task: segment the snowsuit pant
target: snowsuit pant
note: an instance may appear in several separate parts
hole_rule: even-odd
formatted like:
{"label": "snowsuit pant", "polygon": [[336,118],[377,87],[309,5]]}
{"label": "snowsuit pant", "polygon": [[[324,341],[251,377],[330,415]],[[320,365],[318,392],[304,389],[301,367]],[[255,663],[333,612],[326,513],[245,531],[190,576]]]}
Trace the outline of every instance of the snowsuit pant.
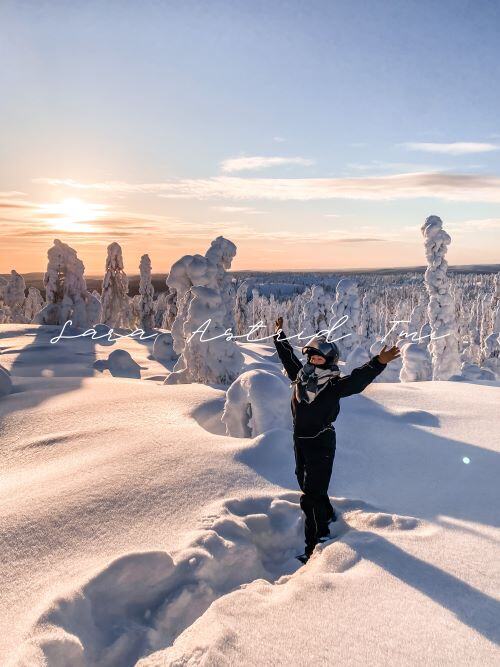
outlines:
{"label": "snowsuit pant", "polygon": [[329,429],[312,438],[304,438],[294,435],[295,472],[302,494],[300,498],[300,506],[305,515],[305,540],[306,546],[305,553],[310,555],[318,541],[318,538],[329,533],[328,522],[334,515],[334,510],[329,499],[328,491],[336,448],[336,435],[334,429]]}

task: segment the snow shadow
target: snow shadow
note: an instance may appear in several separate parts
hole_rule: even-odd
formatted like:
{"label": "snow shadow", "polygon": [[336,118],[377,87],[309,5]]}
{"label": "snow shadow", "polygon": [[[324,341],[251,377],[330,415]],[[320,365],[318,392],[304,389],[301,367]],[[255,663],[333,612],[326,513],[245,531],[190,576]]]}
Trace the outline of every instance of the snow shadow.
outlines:
{"label": "snow shadow", "polygon": [[241,499],[233,498],[225,501],[221,510],[202,519],[202,527],[194,531],[186,547],[171,555],[165,552],[132,553],[117,559],[76,591],[56,600],[38,620],[29,639],[22,647],[18,664],[31,667],[48,663],[52,667],[105,667],[134,665],[138,658],[171,645],[184,630],[203,614],[214,600],[256,579],[279,583],[282,576],[292,574],[301,564],[293,557],[303,548],[303,523],[296,493],[278,496],[254,496]]}
{"label": "snow shadow", "polygon": [[[387,512],[413,516],[438,523],[441,515],[456,519],[498,527],[499,523],[497,489],[500,476],[500,455],[493,451],[443,436],[426,428],[438,425],[427,412],[419,411],[393,416],[376,402],[359,394],[346,400],[335,424],[337,443],[330,492],[343,497],[362,497]],[[294,467],[293,441],[291,431],[275,429],[260,436],[236,457],[270,482],[290,488],[299,488],[293,473]]]}
{"label": "snow shadow", "polygon": [[498,644],[500,640],[500,626],[498,622],[500,615],[500,602],[494,598],[462,581],[453,575],[408,553],[378,533],[357,530],[353,528],[344,537],[344,541],[354,549],[359,557],[369,560],[413,588],[419,591],[454,614],[462,623],[475,630],[489,640]]}
{"label": "snow shadow", "polygon": [[83,378],[93,376],[94,372],[92,366],[95,360],[95,342],[89,337],[61,340],[55,343],[49,342],[62,331],[62,326],[32,325],[17,330],[1,331],[0,336],[4,342],[8,337],[26,336],[29,343],[20,347],[16,342],[9,346],[2,345],[2,353],[0,357],[0,363],[11,355],[14,359],[10,371],[14,386],[13,393],[0,400],[0,416],[37,406],[53,396],[75,390],[81,386]]}
{"label": "snow shadow", "polygon": [[191,415],[198,424],[207,431],[213,434],[226,436],[225,424],[221,420],[222,413],[224,408],[225,400],[225,396],[221,396],[210,400],[206,400],[191,412]]}

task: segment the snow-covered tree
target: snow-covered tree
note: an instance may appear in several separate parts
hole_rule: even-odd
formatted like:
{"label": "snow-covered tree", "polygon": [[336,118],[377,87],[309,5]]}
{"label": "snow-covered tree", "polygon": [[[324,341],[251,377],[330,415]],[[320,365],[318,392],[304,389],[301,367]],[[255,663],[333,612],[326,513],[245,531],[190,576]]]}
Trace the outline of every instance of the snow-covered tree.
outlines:
{"label": "snow-covered tree", "polygon": [[[172,373],[165,379],[165,384],[197,382],[204,383],[214,383],[228,385],[235,380],[241,370],[243,363],[243,355],[235,342],[219,336],[224,333],[226,329],[224,325],[225,309],[222,297],[218,289],[211,287],[197,285],[190,288],[189,295],[186,300],[189,305],[183,327],[183,334],[185,341],[182,353]],[[202,333],[193,333],[205,325]]]}
{"label": "snow-covered tree", "polygon": [[4,299],[5,289],[7,285],[7,279],[0,275],[0,324],[7,321],[8,313],[8,309],[5,303]]}
{"label": "snow-covered tree", "polygon": [[48,261],[47,270],[44,277],[44,284],[46,291],[46,305],[33,317],[33,322],[41,324],[62,325],[70,319],[74,327],[81,328],[88,328],[99,321],[101,305],[97,299],[87,290],[84,275],[84,263],[78,258],[75,250],[58,239],[54,239],[54,244],[48,251]]}
{"label": "snow-covered tree", "polygon": [[[385,383],[400,382],[400,375],[402,368],[402,358],[398,357],[388,364],[382,373],[375,378],[374,382]],[[379,354],[384,346],[385,344],[388,348],[395,344],[395,341],[381,340],[376,340],[370,347],[370,356],[374,356]],[[400,341],[397,347],[401,347],[405,344]]]}
{"label": "snow-covered tree", "polygon": [[401,352],[402,366],[399,377],[401,382],[410,382],[432,380],[432,364],[430,355],[426,343],[408,342],[401,345]]}
{"label": "snow-covered tree", "polygon": [[24,303],[24,314],[28,322],[32,322],[32,321],[37,314],[43,308],[44,302],[41,294],[39,290],[35,287],[32,286],[28,288],[28,294]]}
{"label": "snow-covered tree", "polygon": [[492,333],[485,339],[483,349],[483,355],[484,359],[483,363],[483,367],[491,371],[497,379],[500,379],[500,333]]}
{"label": "snow-covered tree", "polygon": [[248,330],[247,315],[247,309],[248,297],[247,299],[248,287],[246,281],[244,281],[237,287],[236,293],[234,314],[235,320],[235,332],[240,336]]}
{"label": "snow-covered tree", "polygon": [[341,319],[347,316],[347,320],[342,324],[334,329],[330,336],[331,341],[338,339],[342,336],[346,336],[337,341],[337,344],[342,351],[342,355],[345,359],[353,349],[358,346],[360,342],[358,333],[360,313],[360,302],[357,284],[355,280],[344,278],[339,281],[336,288],[335,300],[331,307],[331,316],[329,322],[329,327],[335,326]]}
{"label": "snow-covered tree", "polygon": [[124,265],[121,246],[116,242],[112,242],[107,249],[107,255],[104,278],[102,284],[101,296],[102,308],[102,322],[113,328],[127,328],[131,326],[132,309],[128,292],[128,278],[124,270]]}
{"label": "snow-covered tree", "polygon": [[145,331],[149,331],[154,328],[154,308],[153,304],[154,298],[154,288],[151,281],[151,263],[149,255],[145,254],[141,256],[140,265],[140,279],[139,292],[140,298],[139,302],[140,318],[140,327]]}
{"label": "snow-covered tree", "polygon": [[24,313],[25,291],[26,288],[23,276],[18,273],[14,270],[11,270],[11,273],[5,286],[4,291],[4,302],[8,309],[8,318],[11,323],[25,323],[28,321]]}
{"label": "snow-covered tree", "polygon": [[350,351],[345,361],[343,372],[346,374],[350,374],[354,368],[358,367],[369,361],[371,357],[368,351],[364,346],[358,345]]}
{"label": "snow-covered tree", "polygon": [[205,254],[205,257],[211,261],[217,268],[217,285],[222,297],[226,309],[226,313],[224,323],[225,328],[231,328],[234,333],[236,324],[235,326],[234,312],[236,295],[235,285],[231,276],[227,273],[236,254],[237,249],[235,244],[222,236],[219,236],[212,241],[210,247]]}
{"label": "snow-covered tree", "polygon": [[500,333],[500,274],[496,274],[494,280],[494,297],[492,303],[492,327],[493,333]]}
{"label": "snow-covered tree", "polygon": [[185,344],[184,325],[188,313],[189,301],[192,296],[191,287],[200,285],[217,289],[218,285],[219,268],[210,260],[199,254],[186,255],[175,262],[172,266],[167,279],[167,287],[176,291],[176,301],[177,313],[171,329],[174,351],[181,356]]}
{"label": "snow-covered tree", "polygon": [[171,330],[174,322],[177,315],[177,293],[175,288],[167,286],[167,291],[165,295],[165,305],[163,317],[162,319],[161,328]]}
{"label": "snow-covered tree", "polygon": [[359,336],[362,341],[365,341],[369,344],[373,343],[377,333],[376,323],[377,319],[377,306],[371,294],[367,292],[364,295],[362,300],[361,313],[359,327]]}
{"label": "snow-covered tree", "polygon": [[316,332],[328,329],[328,301],[326,295],[322,286],[318,285],[312,285],[309,297],[305,302],[299,318],[299,329],[305,333],[309,332],[311,336]]}
{"label": "snow-covered tree", "polygon": [[427,304],[422,300],[415,305],[412,309],[407,331],[409,335],[408,337],[411,342],[418,342],[419,333],[426,322],[427,308]]}
{"label": "snow-covered tree", "polygon": [[425,240],[425,251],[428,264],[425,274],[425,283],[429,297],[428,312],[428,318],[432,333],[432,338],[429,343],[429,351],[432,357],[433,373],[433,380],[447,380],[453,375],[460,372],[460,360],[458,348],[458,340],[455,317],[455,308],[447,275],[448,266],[445,257],[451,238],[443,228],[442,221],[438,216],[432,215],[426,219],[421,229]]}

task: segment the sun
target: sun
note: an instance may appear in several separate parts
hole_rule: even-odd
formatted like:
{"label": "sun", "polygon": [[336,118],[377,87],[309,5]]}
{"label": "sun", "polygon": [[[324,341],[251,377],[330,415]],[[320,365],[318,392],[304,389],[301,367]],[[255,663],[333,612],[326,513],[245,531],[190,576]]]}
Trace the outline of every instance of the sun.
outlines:
{"label": "sun", "polygon": [[67,198],[58,203],[44,204],[40,207],[44,219],[52,225],[53,229],[60,231],[75,232],[91,232],[96,231],[96,227],[91,224],[104,216],[105,212],[106,206],[98,204],[83,201],[77,198]]}

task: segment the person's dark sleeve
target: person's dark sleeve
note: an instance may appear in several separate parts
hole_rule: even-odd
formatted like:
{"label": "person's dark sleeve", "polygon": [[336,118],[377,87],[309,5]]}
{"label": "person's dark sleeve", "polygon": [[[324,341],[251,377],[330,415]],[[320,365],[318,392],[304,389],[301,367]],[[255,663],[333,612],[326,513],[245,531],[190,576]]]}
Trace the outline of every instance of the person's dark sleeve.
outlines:
{"label": "person's dark sleeve", "polygon": [[274,343],[279,357],[283,365],[287,375],[292,381],[296,379],[298,372],[302,368],[302,364],[298,358],[294,354],[292,346],[288,340],[282,340],[286,338],[283,331],[278,332],[280,333],[275,333],[273,337]]}
{"label": "person's dark sleeve", "polygon": [[379,361],[378,356],[374,356],[370,361],[352,371],[350,375],[343,377],[337,382],[336,387],[340,392],[341,398],[362,392],[388,365]]}

